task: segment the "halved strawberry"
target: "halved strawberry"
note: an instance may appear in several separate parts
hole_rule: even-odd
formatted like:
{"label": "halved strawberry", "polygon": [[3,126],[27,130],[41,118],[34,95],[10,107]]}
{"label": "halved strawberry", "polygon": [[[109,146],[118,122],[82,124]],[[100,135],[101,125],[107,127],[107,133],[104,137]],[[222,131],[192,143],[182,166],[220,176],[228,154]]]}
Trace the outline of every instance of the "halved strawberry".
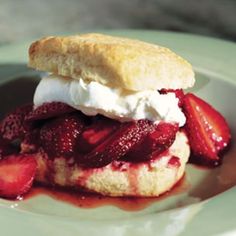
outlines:
{"label": "halved strawberry", "polygon": [[195,161],[199,162],[203,162],[206,164],[210,164],[217,165],[220,159],[219,155],[228,145],[231,137],[229,127],[226,121],[222,115],[215,109],[210,105],[198,97],[190,93],[185,95],[183,109],[184,107],[184,112],[187,118],[185,128],[188,135],[190,146],[193,153],[195,157]]}
{"label": "halved strawberry", "polygon": [[1,197],[10,198],[17,198],[17,197],[22,195],[27,192],[31,188],[35,176],[36,170],[37,165],[35,160],[32,156],[20,155],[12,155],[2,160],[0,160],[0,195]]}
{"label": "halved strawberry", "polygon": [[42,127],[40,131],[40,141],[42,146],[48,155],[52,157],[62,156],[69,156],[73,154],[75,150],[76,146],[77,140],[82,131],[84,127],[84,118],[82,113],[77,112],[68,114],[53,119],[46,122]]}
{"label": "halved strawberry", "polygon": [[184,96],[184,93],[182,89],[161,89],[160,92],[161,94],[174,93],[175,93],[175,95],[179,100],[178,104],[180,108],[181,106],[182,108]]}
{"label": "halved strawberry", "polygon": [[169,148],[173,143],[175,139],[176,135],[177,132],[179,128],[178,124],[174,124],[162,122],[157,125],[155,125],[155,129],[145,136],[145,137],[142,141],[142,142],[135,146],[126,154],[125,159],[125,160],[130,161],[145,161],[149,160],[153,158],[153,154],[154,152],[156,157],[158,155],[162,152]]}
{"label": "halved strawberry", "polygon": [[68,113],[75,111],[75,109],[71,107],[64,103],[60,102],[51,102],[49,103],[45,103],[42,105],[38,107],[28,114],[26,118],[24,119],[27,121],[31,121],[42,120],[50,118],[56,117],[63,114]]}
{"label": "halved strawberry", "polygon": [[8,140],[11,141],[15,140],[16,139],[21,138],[24,136],[26,129],[26,127],[24,123],[25,116],[31,111],[32,111],[32,104],[28,104],[14,110],[14,111],[10,113],[2,120],[1,127],[1,134],[3,138]]}
{"label": "halved strawberry", "polygon": [[84,129],[83,133],[80,136],[77,144],[79,153],[87,153],[89,152],[101,143],[113,133],[120,126],[120,122],[110,119],[103,117],[99,119],[94,120],[92,124]]}
{"label": "halved strawberry", "polygon": [[146,136],[153,128],[153,123],[147,120],[138,120],[140,121],[122,123],[115,133],[108,138],[89,153],[85,155],[77,154],[78,165],[88,168],[93,167],[101,167],[106,165],[115,160],[119,159],[125,155],[131,148],[142,140],[144,136]]}

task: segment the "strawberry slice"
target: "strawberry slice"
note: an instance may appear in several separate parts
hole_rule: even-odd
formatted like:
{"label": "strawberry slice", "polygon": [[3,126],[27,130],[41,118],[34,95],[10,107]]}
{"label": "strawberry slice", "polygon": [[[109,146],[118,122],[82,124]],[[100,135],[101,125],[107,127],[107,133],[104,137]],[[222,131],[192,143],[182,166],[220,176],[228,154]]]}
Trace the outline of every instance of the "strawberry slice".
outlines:
{"label": "strawberry slice", "polygon": [[101,143],[108,137],[118,128],[119,128],[120,124],[119,122],[114,120],[103,117],[99,118],[101,119],[96,119],[91,125],[84,129],[83,133],[79,136],[77,147],[78,145],[78,152],[80,153],[84,153],[84,154],[89,152]]}
{"label": "strawberry slice", "polygon": [[183,90],[181,89],[175,89],[177,90],[173,89],[162,89],[158,92],[160,92],[160,94],[175,93],[176,98],[180,99],[179,100],[178,104],[180,108],[181,107],[183,106],[184,95],[185,97]]}
{"label": "strawberry slice", "polygon": [[70,156],[74,153],[78,137],[81,133],[84,127],[84,117],[81,113],[77,112],[75,113],[67,114],[63,116],[58,117],[48,121],[43,125],[40,131],[40,141],[42,146],[48,155],[52,157],[65,156]]}
{"label": "strawberry slice", "polygon": [[157,125],[155,125],[155,129],[148,134],[143,140],[142,142],[135,146],[126,154],[125,159],[127,161],[137,162],[140,161],[145,161],[149,160],[153,158],[153,153],[155,153],[155,157],[170,147],[173,143],[175,139],[177,131],[179,130],[179,128],[178,124],[174,124],[162,122]]}
{"label": "strawberry slice", "polygon": [[50,118],[56,117],[63,114],[68,113],[75,111],[75,109],[71,107],[64,103],[60,102],[52,102],[50,103],[45,103],[42,105],[38,107],[28,114],[26,118],[24,119],[27,121],[31,121],[42,120]]}
{"label": "strawberry slice", "polygon": [[105,166],[111,162],[115,160],[119,159],[125,155],[131,148],[142,140],[144,136],[146,136],[153,128],[153,123],[147,120],[140,120],[135,122],[131,122],[121,123],[120,128],[112,135],[89,153],[84,155],[78,154],[77,157],[78,163],[79,165],[87,168],[94,167],[100,167]]}
{"label": "strawberry slice", "polygon": [[35,160],[32,156],[20,155],[12,155],[2,160],[0,160],[0,195],[1,197],[10,198],[16,198],[26,193],[31,188],[35,176],[36,170],[37,165]]}
{"label": "strawberry slice", "polygon": [[222,115],[210,105],[198,97],[190,93],[185,96],[183,108],[187,119],[185,127],[188,136],[191,149],[194,156],[194,161],[206,164],[215,165],[219,164],[220,159],[219,154],[228,146],[231,137],[229,127],[226,121]]}
{"label": "strawberry slice", "polygon": [[28,104],[14,110],[14,111],[8,114],[2,121],[0,130],[1,132],[2,137],[7,140],[12,141],[16,139],[21,138],[23,137],[26,131],[26,127],[24,123],[25,116],[31,111],[32,111],[32,104]]}

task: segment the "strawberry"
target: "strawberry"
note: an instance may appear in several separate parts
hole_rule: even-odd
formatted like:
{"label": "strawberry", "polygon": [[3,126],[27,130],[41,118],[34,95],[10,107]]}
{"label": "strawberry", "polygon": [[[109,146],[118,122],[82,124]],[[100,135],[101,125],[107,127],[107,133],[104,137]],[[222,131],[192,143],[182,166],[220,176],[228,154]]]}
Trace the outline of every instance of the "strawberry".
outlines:
{"label": "strawberry", "polygon": [[161,122],[157,125],[155,125],[155,129],[148,134],[142,141],[142,142],[135,146],[129,151],[125,157],[126,162],[127,161],[145,161],[149,160],[154,157],[152,156],[154,152],[156,157],[158,155],[170,147],[173,143],[175,139],[178,128],[179,130],[178,124],[173,124]]}
{"label": "strawberry", "polygon": [[7,140],[12,141],[16,139],[21,138],[23,137],[26,131],[26,127],[24,123],[25,116],[31,111],[32,111],[32,104],[28,104],[14,110],[14,111],[8,114],[2,121],[0,130],[1,132],[2,137]]}
{"label": "strawberry", "polygon": [[118,128],[119,128],[120,124],[119,122],[114,120],[103,117],[99,119],[94,120],[92,124],[86,128],[85,128],[83,132],[80,136],[78,140],[77,147],[78,145],[78,152],[83,153],[87,153],[91,151],[108,137]]}
{"label": "strawberry", "polygon": [[93,167],[101,167],[106,165],[115,160],[119,159],[125,155],[131,148],[142,140],[144,136],[148,134],[152,128],[152,122],[145,120],[138,120],[140,121],[121,123],[120,127],[116,131],[116,132],[99,145],[89,153],[84,155],[77,154],[78,165],[88,168]]}
{"label": "strawberry", "polygon": [[174,93],[175,93],[176,98],[180,99],[179,100],[178,104],[180,108],[181,107],[183,106],[184,93],[182,89],[175,89],[177,90],[171,89],[162,89],[159,91],[161,94]]}
{"label": "strawberry", "polygon": [[50,103],[45,103],[42,105],[38,107],[31,112],[30,112],[26,118],[26,121],[31,121],[42,120],[51,118],[56,117],[63,114],[68,113],[75,111],[76,110],[66,104],[61,102],[52,102]]}
{"label": "strawberry", "polygon": [[16,198],[22,195],[27,192],[31,188],[35,176],[36,170],[37,165],[35,160],[32,156],[20,155],[12,155],[2,160],[0,160],[0,195],[1,197],[10,198]]}
{"label": "strawberry", "polygon": [[52,157],[61,156],[69,156],[73,154],[75,149],[77,140],[82,131],[84,127],[84,122],[82,114],[78,112],[74,113],[68,114],[53,119],[46,122],[42,127],[40,131],[40,141],[42,146],[47,154]]}
{"label": "strawberry", "polygon": [[31,129],[30,132],[28,132],[26,133],[24,138],[21,142],[20,146],[21,150],[21,153],[33,153],[37,152],[38,149],[40,144],[39,143],[39,128],[33,128],[35,129]]}
{"label": "strawberry", "polygon": [[228,145],[231,137],[229,127],[226,121],[222,115],[210,105],[198,97],[190,93],[185,95],[183,107],[187,119],[185,127],[189,140],[190,146],[196,162],[202,162],[206,164],[218,164],[220,160],[219,155]]}

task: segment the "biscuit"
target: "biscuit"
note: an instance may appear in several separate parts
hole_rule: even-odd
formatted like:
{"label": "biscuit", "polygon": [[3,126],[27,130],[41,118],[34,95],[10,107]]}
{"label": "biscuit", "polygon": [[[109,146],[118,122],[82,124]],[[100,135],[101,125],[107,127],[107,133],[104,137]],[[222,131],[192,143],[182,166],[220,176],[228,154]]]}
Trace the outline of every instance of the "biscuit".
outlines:
{"label": "biscuit", "polygon": [[70,79],[83,79],[88,82],[95,81],[111,87],[116,87],[133,91],[169,89],[185,89],[193,86],[195,81],[194,77],[194,73],[190,64],[185,60],[167,48],[152,44],[136,40],[92,33],[90,34],[79,35],[64,37],[47,37],[33,43],[29,49],[29,66],[36,69],[64,76]]}

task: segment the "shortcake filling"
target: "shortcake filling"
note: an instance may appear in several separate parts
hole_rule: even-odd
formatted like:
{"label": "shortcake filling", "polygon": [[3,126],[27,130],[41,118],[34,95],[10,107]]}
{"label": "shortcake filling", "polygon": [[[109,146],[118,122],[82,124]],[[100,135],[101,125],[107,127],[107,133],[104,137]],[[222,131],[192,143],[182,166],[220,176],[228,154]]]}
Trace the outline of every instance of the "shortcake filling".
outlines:
{"label": "shortcake filling", "polygon": [[[20,157],[26,160],[29,155],[34,156],[33,169],[36,173],[33,178],[40,183],[65,187],[81,188],[108,196],[157,196],[167,191],[183,176],[185,165],[189,156],[190,149],[188,144],[188,140],[185,133],[178,130],[185,124],[186,118],[180,107],[182,99],[176,92],[146,90],[138,92],[125,91],[120,89],[110,88],[97,82],[86,82],[82,79],[78,80],[53,75],[49,75],[41,80],[35,92],[34,99],[34,104],[27,105],[20,110],[17,130],[6,129],[5,137],[12,140],[21,138]],[[10,194],[3,195],[7,197],[17,196],[18,192]],[[21,194],[29,190],[25,189]]]}
{"label": "shortcake filling", "polygon": [[184,125],[186,120],[185,116],[178,105],[179,100],[176,97],[174,93],[161,94],[157,91],[153,90],[135,91],[125,91],[121,89],[111,88],[94,81],[90,82],[85,82],[82,78],[79,80],[68,79],[58,75],[49,75],[41,80],[35,92],[34,99],[35,108],[47,102],[52,102],[56,101],[65,103],[74,108],[83,112],[85,115],[92,116],[99,114],[103,115],[109,118],[121,121],[130,121],[143,119],[147,119],[156,123],[163,121],[169,123],[178,123],[180,127]]}

